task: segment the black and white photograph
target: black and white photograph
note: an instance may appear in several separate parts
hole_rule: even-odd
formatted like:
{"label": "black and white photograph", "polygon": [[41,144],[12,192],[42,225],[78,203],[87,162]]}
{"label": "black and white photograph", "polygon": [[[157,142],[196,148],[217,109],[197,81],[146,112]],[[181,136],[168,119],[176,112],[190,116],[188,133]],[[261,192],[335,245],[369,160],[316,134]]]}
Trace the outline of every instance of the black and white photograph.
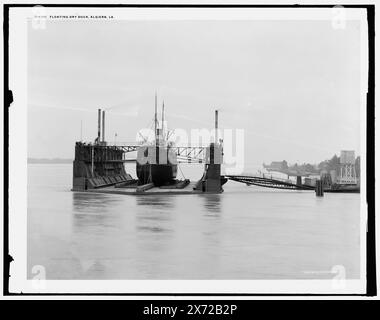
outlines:
{"label": "black and white photograph", "polygon": [[271,7],[207,6],[79,6],[41,4],[7,8],[8,27],[7,60],[8,80],[5,94],[10,104],[8,110],[8,212],[4,226],[8,235],[4,264],[5,272],[9,272],[8,292],[14,294],[161,294],[165,295],[304,294],[368,294],[374,260],[370,258],[374,216],[374,151],[369,141],[374,133],[369,114],[374,118],[374,109],[371,56],[372,8],[339,5]]}

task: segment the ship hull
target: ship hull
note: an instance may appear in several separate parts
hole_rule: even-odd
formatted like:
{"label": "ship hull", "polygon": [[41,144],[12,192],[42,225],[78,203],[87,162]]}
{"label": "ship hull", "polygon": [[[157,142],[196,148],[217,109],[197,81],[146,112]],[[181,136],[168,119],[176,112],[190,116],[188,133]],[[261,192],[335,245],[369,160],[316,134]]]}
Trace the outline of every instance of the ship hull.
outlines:
{"label": "ship hull", "polygon": [[152,183],[156,186],[168,185],[174,182],[176,178],[177,174],[177,159],[176,154],[174,150],[168,147],[158,146],[160,147],[150,146],[143,146],[138,149],[137,153],[136,172],[140,184]]}
{"label": "ship hull", "polygon": [[136,169],[137,176],[141,184],[152,182],[156,186],[160,186],[169,184],[174,182],[176,178],[177,172],[177,165],[148,164],[142,165],[137,164]]}

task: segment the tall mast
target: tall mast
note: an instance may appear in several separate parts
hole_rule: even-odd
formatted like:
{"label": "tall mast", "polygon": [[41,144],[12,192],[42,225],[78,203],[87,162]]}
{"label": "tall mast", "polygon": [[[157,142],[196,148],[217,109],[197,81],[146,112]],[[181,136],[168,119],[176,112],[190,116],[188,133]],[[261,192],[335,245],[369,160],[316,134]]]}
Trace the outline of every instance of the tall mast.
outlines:
{"label": "tall mast", "polygon": [[218,142],[218,110],[215,110],[215,144],[219,143]]}
{"label": "tall mast", "polygon": [[155,116],[154,120],[155,124],[154,123],[155,133],[155,144],[157,144],[157,93],[155,93]]}
{"label": "tall mast", "polygon": [[162,136],[164,139],[164,102],[163,100],[162,109]]}

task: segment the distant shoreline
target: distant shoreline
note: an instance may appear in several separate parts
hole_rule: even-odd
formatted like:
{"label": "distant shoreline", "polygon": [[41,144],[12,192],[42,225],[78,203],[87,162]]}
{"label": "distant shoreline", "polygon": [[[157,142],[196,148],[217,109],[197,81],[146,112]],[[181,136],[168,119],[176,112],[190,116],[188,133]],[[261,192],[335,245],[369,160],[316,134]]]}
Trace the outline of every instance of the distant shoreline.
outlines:
{"label": "distant shoreline", "polygon": [[72,163],[73,161],[73,159],[57,158],[50,159],[46,158],[28,158],[27,161],[28,164],[65,164]]}

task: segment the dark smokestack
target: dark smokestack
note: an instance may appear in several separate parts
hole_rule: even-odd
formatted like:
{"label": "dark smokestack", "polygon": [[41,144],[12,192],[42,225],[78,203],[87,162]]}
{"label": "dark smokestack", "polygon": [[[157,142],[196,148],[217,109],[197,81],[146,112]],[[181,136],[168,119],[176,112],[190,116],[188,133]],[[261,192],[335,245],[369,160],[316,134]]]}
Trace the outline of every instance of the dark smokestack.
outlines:
{"label": "dark smokestack", "polygon": [[105,112],[103,109],[102,114],[102,140],[104,143],[105,139]]}
{"label": "dark smokestack", "polygon": [[98,133],[97,138],[98,136],[98,142],[100,142],[101,130],[101,109],[98,109]]}

